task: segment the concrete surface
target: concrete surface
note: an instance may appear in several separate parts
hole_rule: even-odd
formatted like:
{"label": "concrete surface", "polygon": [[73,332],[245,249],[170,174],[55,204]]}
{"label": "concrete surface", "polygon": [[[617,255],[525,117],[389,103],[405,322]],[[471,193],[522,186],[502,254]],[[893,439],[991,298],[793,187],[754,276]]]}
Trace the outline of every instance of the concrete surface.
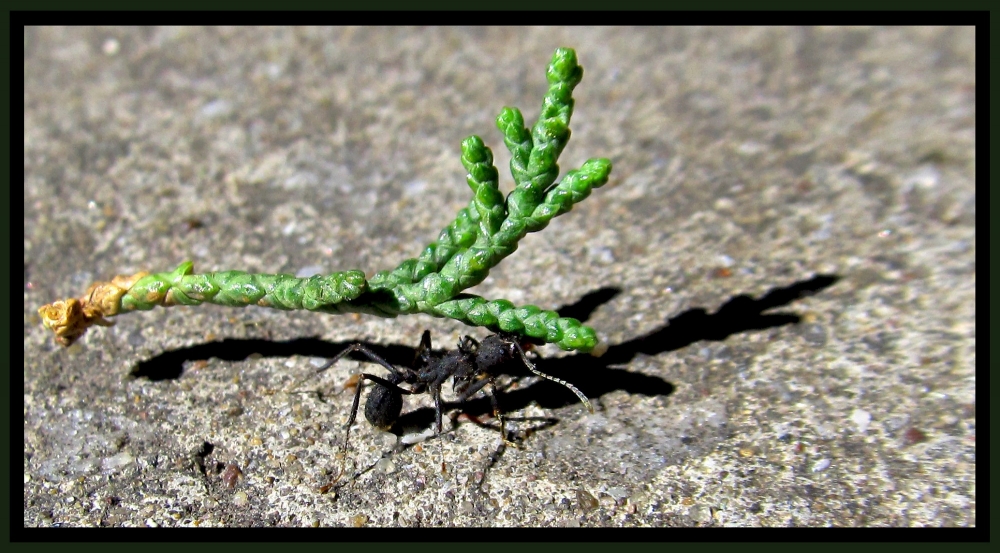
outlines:
{"label": "concrete surface", "polygon": [[[63,526],[967,526],[976,524],[975,123],[974,31],[970,28],[549,28],[483,29],[27,28],[24,40],[24,526]],[[188,259],[201,271],[229,269],[296,273],[360,268],[372,273],[416,254],[469,198],[458,153],[462,137],[479,133],[494,150],[507,188],[507,154],[492,120],[503,105],[518,105],[533,122],[545,89],[544,66],[557,46],[575,47],[584,69],[563,170],[596,156],[614,160],[611,183],[521,247],[472,293],[553,308],[584,319],[601,332],[610,350],[600,359],[542,347],[539,368],[573,382],[596,403],[593,415],[560,386],[513,374],[501,399],[523,444],[503,449],[486,399],[450,410],[444,435],[412,445],[358,422],[347,455],[350,477],[333,484],[352,394],[345,384],[361,363],[346,360],[320,377],[302,381],[317,364],[359,339],[403,364],[427,327],[440,347],[453,347],[463,332],[482,338],[484,331],[425,316],[386,319],[208,306],[163,309],[120,317],[113,328],[96,328],[69,350],[56,346],[35,312],[45,302],[81,294],[92,281],[139,270],[168,270]],[[408,441],[432,424],[428,396],[408,398],[400,430]]]}

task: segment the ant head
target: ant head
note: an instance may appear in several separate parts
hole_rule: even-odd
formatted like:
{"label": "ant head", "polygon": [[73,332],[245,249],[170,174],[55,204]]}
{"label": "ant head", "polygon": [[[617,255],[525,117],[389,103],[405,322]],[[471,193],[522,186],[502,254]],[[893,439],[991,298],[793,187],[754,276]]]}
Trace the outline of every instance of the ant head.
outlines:
{"label": "ant head", "polygon": [[515,358],[518,353],[518,344],[516,340],[507,335],[495,334],[485,338],[480,346],[476,356],[476,362],[477,366],[480,371],[488,371],[502,365],[508,361]]}

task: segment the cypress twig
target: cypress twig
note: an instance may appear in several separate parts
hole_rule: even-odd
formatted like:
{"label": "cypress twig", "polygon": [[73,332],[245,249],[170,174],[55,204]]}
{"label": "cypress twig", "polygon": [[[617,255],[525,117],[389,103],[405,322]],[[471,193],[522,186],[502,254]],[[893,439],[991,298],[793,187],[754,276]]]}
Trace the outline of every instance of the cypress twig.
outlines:
{"label": "cypress twig", "polygon": [[489,300],[461,292],[483,281],[493,267],[517,249],[517,244],[527,233],[539,231],[607,181],[612,165],[608,159],[591,159],[556,183],[559,170],[557,160],[570,138],[569,124],[574,104],[572,92],[584,74],[572,49],[560,48],[555,52],[546,72],[549,85],[538,120],[529,132],[518,108],[505,107],[495,121],[511,154],[510,168],[516,187],[505,199],[500,192],[492,152],[478,136],[470,136],[462,142],[462,161],[474,198],[418,257],[405,260],[392,271],[380,271],[368,282],[360,270],[303,278],[285,274],[254,274],[235,270],[194,275],[192,263],[185,262],[172,272],[115,277],[112,281],[95,283],[82,298],[54,302],[39,309],[44,325],[55,332],[58,343],[69,346],[92,325],[109,325],[108,317],[135,310],[147,310],[157,306],[213,304],[232,306],[254,305],[284,309],[302,309],[327,313],[363,312],[388,317],[411,313],[423,313],[459,320],[467,324],[526,335],[568,349],[590,351],[597,343],[595,331],[577,321],[534,306],[517,307],[505,300]]}

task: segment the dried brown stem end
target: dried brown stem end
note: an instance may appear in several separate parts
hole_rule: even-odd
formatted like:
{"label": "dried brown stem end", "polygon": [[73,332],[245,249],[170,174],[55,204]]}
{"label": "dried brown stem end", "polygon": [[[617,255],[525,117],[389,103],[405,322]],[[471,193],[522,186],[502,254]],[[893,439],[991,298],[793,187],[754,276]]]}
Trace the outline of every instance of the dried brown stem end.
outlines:
{"label": "dried brown stem end", "polygon": [[89,327],[94,325],[109,326],[115,324],[105,318],[119,314],[120,308],[120,300],[136,282],[150,273],[142,272],[130,276],[119,275],[113,278],[111,282],[98,282],[91,285],[85,295],[78,299],[71,298],[42,306],[38,311],[44,326],[54,332],[56,341],[61,345],[68,347],[84,334]]}

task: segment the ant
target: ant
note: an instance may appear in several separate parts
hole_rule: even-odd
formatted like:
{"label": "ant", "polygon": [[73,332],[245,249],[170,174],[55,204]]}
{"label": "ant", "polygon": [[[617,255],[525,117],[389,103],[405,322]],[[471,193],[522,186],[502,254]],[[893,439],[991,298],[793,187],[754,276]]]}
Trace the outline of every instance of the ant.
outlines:
{"label": "ant", "polygon": [[[504,332],[487,336],[481,344],[469,335],[460,339],[457,349],[441,354],[432,351],[430,331],[425,329],[412,367],[395,367],[361,343],[351,344],[316,371],[322,372],[350,353],[359,352],[388,370],[389,374],[386,378],[361,372],[350,415],[345,427],[344,451],[346,452],[351,427],[356,419],[364,380],[370,380],[376,384],[367,399],[364,411],[365,417],[372,425],[381,429],[389,429],[398,419],[402,409],[402,396],[427,393],[434,399],[437,435],[442,432],[441,387],[449,377],[453,378],[453,389],[460,401],[465,401],[486,386],[490,386],[490,395],[494,416],[500,420],[502,438],[507,444],[506,422],[497,402],[496,369],[510,361],[520,359],[532,373],[565,386],[579,398],[592,414],[594,409],[586,396],[572,384],[539,371],[527,358],[518,335]],[[399,385],[408,383],[409,389]]]}

